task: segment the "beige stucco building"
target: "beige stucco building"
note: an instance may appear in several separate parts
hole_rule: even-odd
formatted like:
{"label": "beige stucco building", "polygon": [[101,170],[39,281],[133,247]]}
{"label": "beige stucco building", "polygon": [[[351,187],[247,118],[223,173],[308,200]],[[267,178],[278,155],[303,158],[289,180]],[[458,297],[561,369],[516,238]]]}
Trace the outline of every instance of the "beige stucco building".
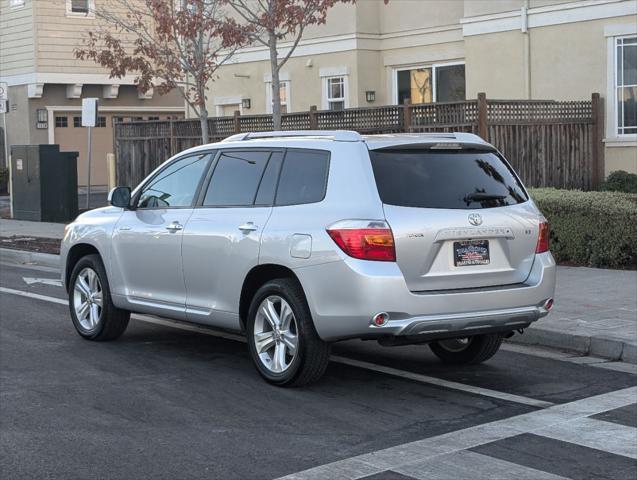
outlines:
{"label": "beige stucco building", "polygon": [[80,185],[85,185],[87,177],[87,129],[81,127],[81,99],[91,97],[99,98],[100,110],[97,127],[93,129],[93,162],[91,170],[91,185],[105,185],[107,181],[106,154],[113,151],[113,122],[131,119],[151,119],[184,116],[184,103],[178,91],[162,96],[151,91],[141,95],[134,85],[134,76],[118,79],[109,78],[108,72],[91,62],[76,60],[73,49],[81,45],[83,36],[97,26],[94,11],[96,0],[0,0],[0,81],[9,85],[9,111],[6,115],[8,145],[58,143],[62,150],[79,151],[78,178]]}
{"label": "beige stucco building", "polygon": [[[387,6],[380,0],[360,0],[354,5],[338,5],[330,11],[326,25],[310,28],[282,71],[282,97],[287,111],[304,111],[314,104],[321,110],[403,103],[407,98],[412,102],[449,101],[475,98],[478,92],[486,92],[488,98],[577,100],[590,99],[593,92],[599,92],[606,101],[605,146],[606,173],[620,168],[637,173],[637,0],[391,0]],[[245,114],[270,112],[270,75],[268,53],[264,47],[243,49],[229,65],[222,67],[209,95],[210,113],[229,116],[236,109]],[[282,43],[279,55],[286,53],[286,44]]]}

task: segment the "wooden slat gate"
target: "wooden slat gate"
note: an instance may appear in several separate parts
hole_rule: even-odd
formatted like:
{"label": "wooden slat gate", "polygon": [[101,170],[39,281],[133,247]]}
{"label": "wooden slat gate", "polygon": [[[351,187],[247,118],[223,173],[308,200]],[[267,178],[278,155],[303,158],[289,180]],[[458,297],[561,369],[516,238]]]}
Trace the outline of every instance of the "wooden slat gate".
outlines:
{"label": "wooden slat gate", "polygon": [[[477,99],[459,102],[355,108],[338,111],[318,111],[314,106],[308,111],[283,115],[282,126],[284,130],[328,129],[347,129],[369,134],[409,132],[470,132],[480,135],[500,150],[511,163],[527,186],[589,189],[597,187],[604,173],[602,138],[603,134],[602,101],[597,93],[589,101],[519,100],[487,100],[485,94],[479,94]],[[201,127],[198,119],[116,123],[114,140],[117,162],[117,178],[120,185],[134,186],[162,162],[174,154],[201,143]],[[268,131],[272,129],[272,115],[240,115],[236,111],[234,117],[215,117],[208,120],[211,141],[218,141],[235,133],[254,131]]]}

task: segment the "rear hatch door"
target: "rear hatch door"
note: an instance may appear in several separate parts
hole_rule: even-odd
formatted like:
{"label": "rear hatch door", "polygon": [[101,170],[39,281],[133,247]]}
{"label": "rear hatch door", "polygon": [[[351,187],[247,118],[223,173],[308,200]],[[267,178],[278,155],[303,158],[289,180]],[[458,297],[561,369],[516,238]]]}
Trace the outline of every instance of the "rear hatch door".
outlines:
{"label": "rear hatch door", "polygon": [[391,226],[395,239],[397,262],[411,291],[452,290],[507,285],[524,282],[530,272],[534,259],[539,230],[540,216],[517,177],[504,159],[495,150],[473,145],[468,147],[418,148],[385,148],[370,151],[371,160],[386,219]]}

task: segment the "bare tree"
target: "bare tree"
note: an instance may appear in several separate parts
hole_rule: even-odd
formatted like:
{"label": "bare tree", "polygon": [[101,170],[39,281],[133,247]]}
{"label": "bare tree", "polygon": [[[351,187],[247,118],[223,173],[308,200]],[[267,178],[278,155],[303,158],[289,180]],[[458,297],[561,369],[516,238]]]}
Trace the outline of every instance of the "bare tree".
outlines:
{"label": "bare tree", "polygon": [[206,104],[206,95],[209,84],[214,78],[219,67],[229,60],[237,49],[249,40],[247,33],[242,31],[236,23],[227,21],[222,9],[224,0],[106,0],[95,12],[100,27],[88,34],[84,47],[75,49],[75,56],[80,59],[92,60],[109,70],[111,77],[120,78],[128,74],[135,74],[137,87],[144,93],[154,87],[161,95],[178,88],[187,104],[200,119],[203,143],[209,142],[208,115]]}
{"label": "bare tree", "polygon": [[[326,20],[327,11],[337,3],[354,3],[356,0],[221,0],[233,9],[239,22],[232,20],[226,21],[230,27],[235,28],[239,25],[248,36],[252,43],[260,44],[268,48],[272,78],[272,106],[274,129],[281,130],[281,124],[280,71],[297,47],[307,27],[311,25],[324,24]],[[286,40],[292,42],[284,56],[279,56],[278,45],[281,40]]]}

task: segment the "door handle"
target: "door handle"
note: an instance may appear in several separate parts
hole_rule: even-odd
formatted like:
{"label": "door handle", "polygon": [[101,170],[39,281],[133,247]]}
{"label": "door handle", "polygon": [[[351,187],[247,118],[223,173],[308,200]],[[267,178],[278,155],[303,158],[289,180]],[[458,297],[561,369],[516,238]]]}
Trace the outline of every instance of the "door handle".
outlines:
{"label": "door handle", "polygon": [[183,230],[183,227],[179,222],[175,221],[169,225],[165,227],[168,230],[172,232]]}
{"label": "door handle", "polygon": [[256,231],[258,227],[252,222],[248,222],[244,224],[239,226],[238,229],[242,231],[244,233],[248,233],[254,231]]}

